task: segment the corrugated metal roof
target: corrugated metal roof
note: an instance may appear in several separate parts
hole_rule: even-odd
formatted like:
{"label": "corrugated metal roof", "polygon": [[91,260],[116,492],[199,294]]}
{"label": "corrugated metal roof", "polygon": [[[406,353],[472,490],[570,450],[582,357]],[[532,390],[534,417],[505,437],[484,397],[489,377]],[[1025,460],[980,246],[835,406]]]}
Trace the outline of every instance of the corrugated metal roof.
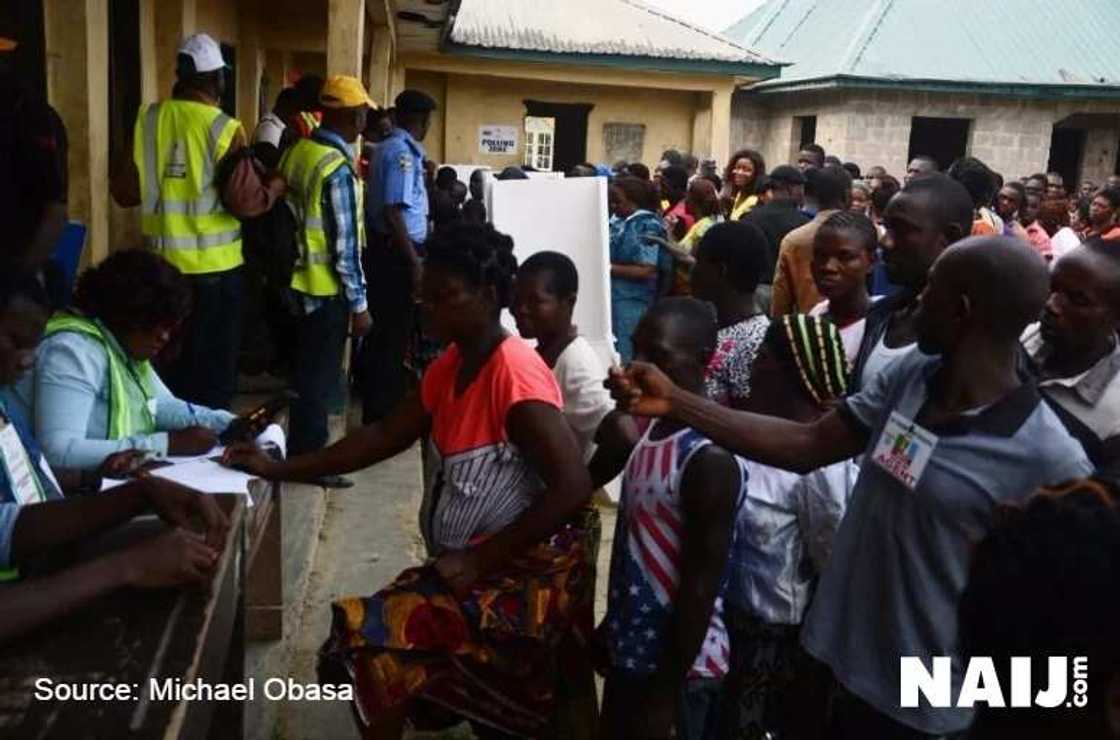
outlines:
{"label": "corrugated metal roof", "polygon": [[776,62],[719,34],[708,31],[634,0],[462,0],[451,29],[450,39],[453,43],[475,47],[564,54],[605,55],[772,65]]}
{"label": "corrugated metal roof", "polygon": [[840,76],[904,84],[908,81],[935,81],[983,85],[1120,87],[1120,0],[797,0],[770,0],[727,30],[726,35],[740,43],[792,62],[778,78],[758,84],[759,89],[777,89]]}

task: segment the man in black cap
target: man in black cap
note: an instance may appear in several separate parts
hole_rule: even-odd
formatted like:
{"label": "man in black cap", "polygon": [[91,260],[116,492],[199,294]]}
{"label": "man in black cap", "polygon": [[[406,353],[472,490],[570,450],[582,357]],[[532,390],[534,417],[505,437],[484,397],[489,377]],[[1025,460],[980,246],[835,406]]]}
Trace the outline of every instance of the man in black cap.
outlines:
{"label": "man in black cap", "polygon": [[759,310],[765,314],[769,314],[772,291],[772,282],[782,239],[791,231],[807,223],[811,219],[800,210],[804,194],[805,178],[797,168],[786,164],[774,168],[759,186],[763,204],[747,212],[740,220],[757,227],[766,236],[767,250],[767,268],[764,272],[764,283],[760,283],[755,292]]}
{"label": "man in black cap", "polygon": [[378,145],[376,157],[371,163],[368,182],[367,219],[368,247],[363,260],[368,283],[369,308],[373,318],[373,329],[358,360],[359,383],[363,398],[363,422],[368,424],[387,416],[406,393],[408,383],[405,359],[408,343],[416,327],[415,294],[418,290],[423,247],[428,235],[429,200],[425,180],[425,151],[421,144],[429,129],[431,112],[437,107],[433,99],[421,91],[409,89],[399,94],[395,101],[396,125],[389,137]]}

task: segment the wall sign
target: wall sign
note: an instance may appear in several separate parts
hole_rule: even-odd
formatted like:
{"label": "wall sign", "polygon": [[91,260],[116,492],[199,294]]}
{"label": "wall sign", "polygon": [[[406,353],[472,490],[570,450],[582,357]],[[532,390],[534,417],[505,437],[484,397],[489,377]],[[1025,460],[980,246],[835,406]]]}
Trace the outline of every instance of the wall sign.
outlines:
{"label": "wall sign", "polygon": [[487,125],[479,127],[479,150],[480,154],[501,155],[509,155],[516,154],[518,145],[518,127],[510,126]]}

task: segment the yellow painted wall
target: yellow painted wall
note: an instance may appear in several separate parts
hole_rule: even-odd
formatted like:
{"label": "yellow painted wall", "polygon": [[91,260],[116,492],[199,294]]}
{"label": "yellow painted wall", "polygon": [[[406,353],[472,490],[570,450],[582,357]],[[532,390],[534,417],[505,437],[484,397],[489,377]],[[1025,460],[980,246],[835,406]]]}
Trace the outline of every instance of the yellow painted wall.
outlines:
{"label": "yellow painted wall", "polygon": [[[642,161],[652,164],[666,148],[691,149],[693,141],[693,121],[698,102],[696,92],[589,85],[574,85],[548,81],[459,74],[443,74],[408,70],[407,85],[416,86],[440,100],[434,92],[445,81],[445,122],[441,157],[436,156],[439,133],[434,120],[427,147],[434,160],[462,164],[483,164],[498,168],[522,163],[524,142],[523,121],[525,114],[524,99],[533,99],[547,102],[592,104],[588,126],[587,159],[592,162],[604,161],[603,126],[607,123],[638,123],[646,126]],[[478,146],[479,128],[485,125],[516,126],[519,130],[518,152],[513,156],[481,154]]]}
{"label": "yellow painted wall", "polygon": [[[432,115],[429,132],[423,143],[430,159],[435,162],[449,162],[456,163],[460,161],[445,157],[445,122],[447,118],[447,75],[434,72],[407,70],[405,80],[406,88],[418,89],[428,94],[435,100],[438,107]],[[388,105],[392,105],[393,101],[388,101]]]}
{"label": "yellow painted wall", "polygon": [[84,223],[88,230],[83,262],[99,260],[108,254],[111,237],[110,213],[106,183],[109,176],[109,113],[107,96],[94,92],[106,90],[108,85],[108,0],[50,0],[44,4],[44,24],[47,53],[47,84],[49,101],[55,108],[68,131],[68,209],[70,218]]}
{"label": "yellow painted wall", "polygon": [[239,39],[238,8],[238,3],[227,0],[196,0],[196,31],[207,33],[219,41],[236,47]]}

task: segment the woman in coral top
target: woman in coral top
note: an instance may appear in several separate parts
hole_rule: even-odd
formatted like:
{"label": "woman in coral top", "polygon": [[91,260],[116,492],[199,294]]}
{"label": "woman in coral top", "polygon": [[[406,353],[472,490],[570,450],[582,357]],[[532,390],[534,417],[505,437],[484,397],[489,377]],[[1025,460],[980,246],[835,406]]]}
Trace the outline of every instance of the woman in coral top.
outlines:
{"label": "woman in coral top", "polygon": [[503,329],[498,314],[510,304],[516,267],[512,240],[487,225],[458,224],[430,239],[422,283],[423,307],[436,334],[449,348],[428,367],[419,389],[383,422],[360,428],[329,448],[282,462],[269,461],[253,448],[240,447],[228,453],[226,462],[270,479],[312,481],[324,475],[351,472],[397,455],[428,434],[436,467],[421,514],[422,529],[434,559],[431,564],[408,570],[375,595],[336,600],[332,632],[322,651],[321,675],[328,683],[353,682],[358,722],[365,737],[400,737],[406,719],[430,728],[437,712],[512,735],[541,736],[552,716],[558,644],[589,615],[593,579],[579,515],[591,498],[591,481],[561,411],[562,397],[551,371],[532,347]]}

